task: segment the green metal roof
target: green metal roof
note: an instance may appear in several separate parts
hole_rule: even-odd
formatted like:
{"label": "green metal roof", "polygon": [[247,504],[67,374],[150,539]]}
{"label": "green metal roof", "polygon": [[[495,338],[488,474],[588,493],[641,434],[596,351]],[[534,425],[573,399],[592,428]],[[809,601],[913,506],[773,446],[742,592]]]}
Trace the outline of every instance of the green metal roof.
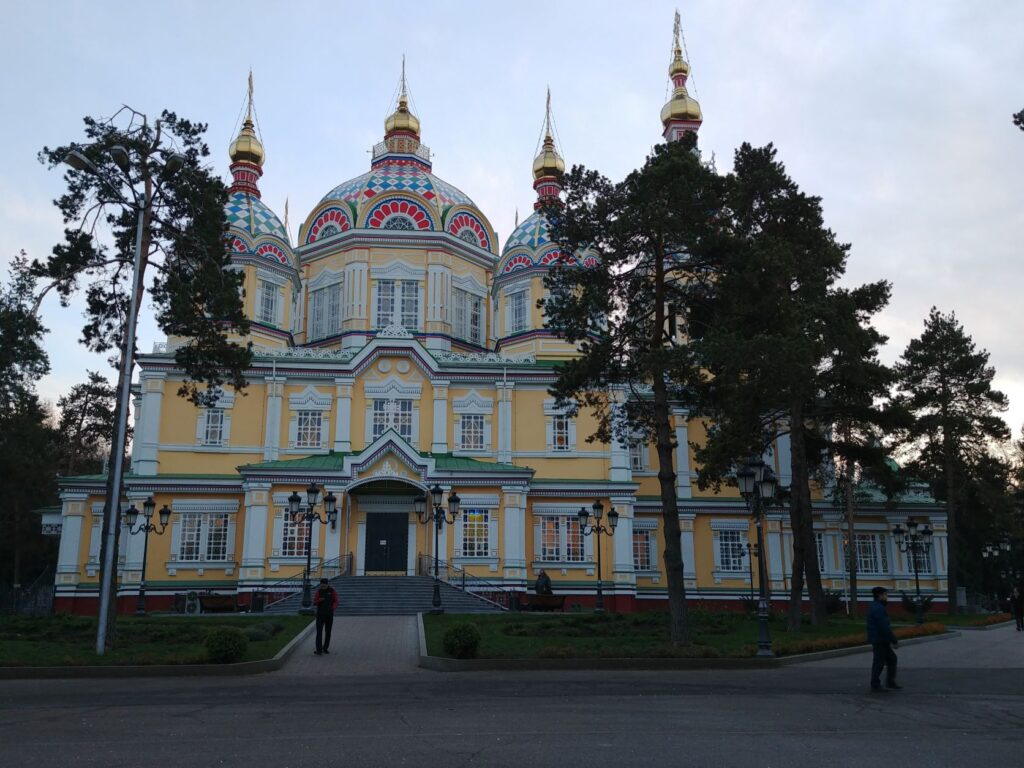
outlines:
{"label": "green metal roof", "polygon": [[330,451],[326,454],[321,454],[293,459],[275,460],[239,466],[239,471],[252,470],[266,471],[271,470],[341,470],[345,459],[351,453]]}
{"label": "green metal roof", "polygon": [[[140,481],[163,480],[188,480],[192,479],[205,480],[240,480],[239,476],[235,474],[174,473],[151,475],[139,475],[130,473],[123,476],[125,481],[133,480]],[[59,485],[73,482],[83,483],[100,482],[106,482],[107,474],[93,474],[89,475],[70,476],[59,478]]]}
{"label": "green metal roof", "polygon": [[[307,470],[318,471],[339,471],[343,469],[345,459],[353,453],[332,451],[328,453],[293,459],[269,461],[241,466],[239,471]],[[533,469],[502,463],[481,461],[466,457],[456,456],[451,453],[418,453],[423,459],[434,459],[436,469],[450,471],[530,473]]]}

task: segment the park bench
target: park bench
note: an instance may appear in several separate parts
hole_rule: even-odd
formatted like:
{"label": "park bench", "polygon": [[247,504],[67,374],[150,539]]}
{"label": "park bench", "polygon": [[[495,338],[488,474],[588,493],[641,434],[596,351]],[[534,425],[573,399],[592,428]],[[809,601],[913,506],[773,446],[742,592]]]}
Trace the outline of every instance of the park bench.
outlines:
{"label": "park bench", "polygon": [[536,594],[524,593],[520,595],[520,608],[529,611],[558,611],[563,610],[566,595],[544,594]]}

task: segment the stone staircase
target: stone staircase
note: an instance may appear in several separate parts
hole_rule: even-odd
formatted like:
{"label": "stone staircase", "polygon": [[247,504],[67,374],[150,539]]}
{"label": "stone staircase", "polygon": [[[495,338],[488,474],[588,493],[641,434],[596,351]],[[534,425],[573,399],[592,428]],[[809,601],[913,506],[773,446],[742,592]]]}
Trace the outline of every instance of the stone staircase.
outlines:
{"label": "stone staircase", "polygon": [[[413,615],[420,612],[429,612],[432,607],[433,579],[429,577],[415,576],[339,576],[330,581],[339,595],[339,605],[335,615]],[[474,595],[441,582],[441,596],[444,612],[458,614],[481,613],[497,613],[503,611],[500,607]],[[294,614],[299,612],[302,596],[301,591],[267,607],[265,614]]]}

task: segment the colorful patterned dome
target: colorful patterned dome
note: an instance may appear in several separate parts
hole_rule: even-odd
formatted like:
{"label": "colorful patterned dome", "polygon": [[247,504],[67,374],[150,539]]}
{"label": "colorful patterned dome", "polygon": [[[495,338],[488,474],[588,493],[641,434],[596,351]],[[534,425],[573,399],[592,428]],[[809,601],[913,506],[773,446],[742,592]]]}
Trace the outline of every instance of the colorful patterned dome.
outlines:
{"label": "colorful patterned dome", "polygon": [[[551,237],[548,220],[539,209],[518,225],[505,243],[495,274],[497,279],[516,273],[521,270],[538,269],[547,270],[552,264],[563,260],[562,252]],[[592,254],[583,252],[571,257],[568,263],[572,265],[596,266],[597,262]]]}

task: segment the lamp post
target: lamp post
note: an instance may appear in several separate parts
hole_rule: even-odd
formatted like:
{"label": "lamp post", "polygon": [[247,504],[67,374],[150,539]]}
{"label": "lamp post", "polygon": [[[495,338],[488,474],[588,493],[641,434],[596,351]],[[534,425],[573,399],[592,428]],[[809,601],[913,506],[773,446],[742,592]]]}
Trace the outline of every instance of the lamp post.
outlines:
{"label": "lamp post", "polygon": [[440,614],[444,612],[440,593],[439,570],[439,540],[441,531],[445,523],[454,524],[460,512],[460,498],[454,490],[449,493],[447,510],[442,504],[443,500],[443,489],[436,483],[430,490],[431,497],[429,506],[425,496],[421,494],[414,499],[414,509],[421,523],[425,525],[430,522],[434,521],[434,583],[431,614]]}
{"label": "lamp post", "polygon": [[300,614],[312,614],[312,600],[310,576],[311,568],[312,524],[315,520],[323,524],[329,523],[334,526],[337,519],[336,498],[332,492],[328,492],[323,499],[325,517],[321,517],[315,509],[319,500],[320,490],[315,482],[311,482],[306,491],[306,506],[302,507],[302,500],[298,493],[294,491],[288,498],[290,515],[293,522],[297,522],[301,520],[307,524],[306,567],[303,573],[303,593]]}
{"label": "lamp post", "polygon": [[[759,555],[764,555],[763,521],[766,508],[774,501],[777,485],[777,481],[773,472],[759,459],[748,461],[736,475],[739,489],[748,509],[756,522],[757,540],[756,547]],[[758,605],[758,622],[759,628],[757,657],[774,657],[768,625],[769,612],[766,588],[767,584],[767,571],[763,556],[759,556],[758,560],[759,598]]]}
{"label": "lamp post", "polygon": [[604,613],[601,542],[600,537],[603,533],[613,537],[618,523],[619,513],[612,506],[608,514],[608,526],[602,524],[604,506],[600,501],[596,500],[592,505],[589,513],[586,507],[581,507],[577,514],[582,536],[594,535],[597,554],[597,591],[594,612],[598,614]]}
{"label": "lamp post", "polygon": [[[82,152],[70,151],[63,161],[73,169],[95,175],[112,192],[121,204],[138,211],[134,245],[132,283],[123,347],[119,367],[120,388],[117,394],[117,401],[114,442],[112,446],[113,460],[110,466],[104,513],[104,557],[101,565],[99,619],[97,623],[96,654],[104,655],[107,633],[107,621],[114,575],[115,546],[119,514],[131,379],[134,361],[137,313],[143,287],[141,281],[144,233],[151,216],[155,193],[148,181],[141,196],[131,187],[131,160],[128,149],[119,145],[110,148],[109,154],[124,176],[132,195],[131,202],[99,170]],[[181,153],[171,153],[165,158],[161,180],[169,179],[181,169],[186,159]],[[142,158],[143,163],[150,158]]]}
{"label": "lamp post", "polygon": [[912,563],[915,580],[915,603],[916,621],[919,625],[924,623],[923,606],[920,588],[919,573],[919,556],[927,556],[931,546],[933,531],[926,523],[922,529],[914,517],[907,517],[905,529],[897,523],[892,531],[899,551],[909,555]]}
{"label": "lamp post", "polygon": [[760,553],[757,544],[751,545],[748,541],[742,551],[741,549],[741,554],[745,555],[748,560],[749,584],[749,594],[750,600],[752,603],[754,598],[753,573],[753,561],[755,557],[760,558]]}
{"label": "lamp post", "polygon": [[[984,560],[992,559],[993,565],[997,565],[997,559],[1010,552],[1011,546],[1008,539],[1004,538],[995,544],[988,544],[983,547],[982,553]],[[994,598],[997,610],[999,603],[999,581],[1007,579],[1007,573],[1005,569],[997,572],[996,568],[993,568],[993,578],[995,590]]]}
{"label": "lamp post", "polygon": [[125,512],[125,524],[130,534],[134,535],[139,533],[143,534],[144,547],[139,591],[136,604],[136,615],[142,616],[146,615],[145,603],[146,571],[148,555],[148,536],[152,531],[161,536],[165,532],[171,515],[171,509],[165,504],[159,511],[159,525],[151,521],[157,504],[150,495],[143,503],[143,514],[144,521],[135,527],[138,520],[139,511],[133,503]]}

